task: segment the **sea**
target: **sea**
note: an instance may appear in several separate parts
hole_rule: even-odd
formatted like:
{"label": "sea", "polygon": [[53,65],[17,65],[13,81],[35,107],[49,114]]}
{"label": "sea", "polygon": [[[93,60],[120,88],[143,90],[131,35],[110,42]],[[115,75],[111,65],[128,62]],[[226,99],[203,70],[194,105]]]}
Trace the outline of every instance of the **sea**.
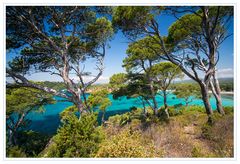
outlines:
{"label": "sea", "polygon": [[[29,113],[27,117],[30,121],[30,125],[28,129],[29,130],[31,130],[50,135],[55,134],[58,128],[61,124],[59,114],[60,113],[66,108],[73,105],[71,102],[66,102],[60,101],[63,99],[59,97],[54,97],[57,101],[55,104],[45,105],[45,110],[42,112],[33,112]],[[142,108],[143,106],[142,101],[138,98],[129,98],[125,96],[122,97],[117,99],[113,99],[113,97],[110,93],[107,97],[111,100],[112,104],[106,109],[105,118],[106,119],[111,116],[118,114],[122,114],[126,112],[129,112],[131,107],[137,107]],[[168,94],[167,99],[167,104],[170,106],[178,105],[180,104],[185,105],[185,103],[183,99],[178,98],[173,94]],[[222,100],[223,106],[231,106],[231,108],[234,104],[233,97],[232,95],[222,95]],[[203,101],[200,99],[193,99],[193,101],[188,105],[196,105],[203,106]],[[159,107],[163,105],[163,97],[159,95],[155,96],[159,106]],[[212,98],[211,96],[210,101],[211,105],[214,110],[216,109],[216,102],[213,96]],[[103,113],[99,112],[99,116]]]}

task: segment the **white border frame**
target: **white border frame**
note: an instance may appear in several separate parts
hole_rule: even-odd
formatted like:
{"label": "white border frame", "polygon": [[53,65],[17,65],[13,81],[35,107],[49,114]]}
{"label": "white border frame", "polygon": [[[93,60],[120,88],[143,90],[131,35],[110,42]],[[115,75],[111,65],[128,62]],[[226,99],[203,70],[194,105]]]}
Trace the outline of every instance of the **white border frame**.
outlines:
{"label": "white border frame", "polygon": [[[238,96],[237,92],[239,88],[236,83],[239,82],[237,75],[237,63],[238,65],[237,58],[237,52],[238,54],[237,43],[238,43],[237,36],[239,37],[237,30],[239,26],[237,19],[238,13],[238,8],[239,4],[237,0],[231,1],[222,0],[221,2],[214,0],[202,0],[202,3],[198,3],[196,0],[192,0],[191,3],[185,2],[178,2],[171,0],[168,1],[168,3],[157,1],[147,3],[142,0],[139,0],[139,2],[128,2],[131,0],[120,0],[116,3],[112,0],[107,1],[109,2],[97,0],[100,1],[96,3],[86,0],[82,0],[81,2],[74,0],[67,0],[73,3],[64,3],[59,0],[55,3],[50,2],[45,0],[40,1],[43,3],[38,3],[31,1],[31,2],[24,0],[20,3],[16,0],[10,2],[5,0],[4,1],[1,7],[2,11],[1,15],[3,22],[3,26],[1,26],[1,30],[3,35],[3,40],[1,40],[3,47],[3,69],[0,74],[3,79],[2,84],[3,88],[2,90],[4,91],[0,98],[2,98],[3,102],[3,125],[4,129],[1,129],[3,132],[2,140],[4,145],[3,148],[3,153],[1,149],[3,156],[3,162],[25,161],[23,162],[32,161],[39,161],[37,162],[46,161],[57,161],[61,162],[68,161],[112,161],[118,162],[125,161],[160,161],[187,161],[185,162],[193,161],[197,162],[208,161],[213,161],[224,162],[229,161],[236,163],[239,159],[239,153],[237,147],[239,146],[239,142],[237,140],[238,134],[237,127],[237,123],[239,126],[239,122],[237,118],[239,114],[238,110],[237,112],[238,105],[237,101],[239,96]],[[6,72],[5,74],[6,60],[6,51],[5,46],[6,48],[5,39],[6,39],[5,32],[5,12],[6,6],[14,6],[39,6],[50,5],[48,6],[62,5],[75,6],[73,5],[92,6],[121,6],[119,5],[126,6],[141,6],[139,5],[148,6],[152,6],[156,5],[163,6],[193,6],[197,5],[216,6],[224,6],[229,5],[234,6],[234,51],[233,49],[234,55],[234,158],[110,158],[50,158],[6,158],[6,148],[5,135],[6,131],[5,118],[6,120],[5,111],[6,107],[5,96],[5,78]]]}

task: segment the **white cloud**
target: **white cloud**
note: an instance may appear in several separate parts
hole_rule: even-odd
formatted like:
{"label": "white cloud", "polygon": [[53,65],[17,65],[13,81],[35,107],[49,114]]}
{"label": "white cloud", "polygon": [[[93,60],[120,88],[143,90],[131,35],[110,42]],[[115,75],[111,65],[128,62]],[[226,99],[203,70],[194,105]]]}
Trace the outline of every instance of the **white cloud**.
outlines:
{"label": "white cloud", "polygon": [[[233,69],[231,68],[225,68],[223,69],[218,69],[217,72],[217,77],[220,78],[230,78],[234,77]],[[186,75],[184,75],[183,79],[177,79],[174,81],[180,81],[193,80],[190,78]],[[199,77],[202,78],[203,78],[203,75],[205,75],[201,72],[199,72]]]}
{"label": "white cloud", "polygon": [[224,69],[218,69],[217,74],[218,78],[226,78],[233,77],[234,76],[233,69],[231,68],[226,68]]}
{"label": "white cloud", "polygon": [[[97,79],[96,83],[102,83],[100,84],[107,83],[109,82],[109,77],[105,76],[100,76],[98,80]],[[93,76],[83,76],[83,80],[85,83],[88,82],[94,78]],[[70,78],[73,79],[75,81],[79,81],[79,78],[76,76]]]}

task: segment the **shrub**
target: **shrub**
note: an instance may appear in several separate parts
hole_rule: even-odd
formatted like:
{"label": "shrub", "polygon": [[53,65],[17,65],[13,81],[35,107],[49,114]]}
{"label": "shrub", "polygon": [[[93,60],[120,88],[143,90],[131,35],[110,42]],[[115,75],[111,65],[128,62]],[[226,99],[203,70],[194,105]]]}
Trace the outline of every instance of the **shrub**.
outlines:
{"label": "shrub", "polygon": [[119,125],[122,126],[123,126],[131,122],[132,118],[131,115],[132,117],[132,113],[131,112],[127,112],[127,113],[121,115]]}
{"label": "shrub", "polygon": [[[158,109],[157,114],[158,118],[162,121],[168,121],[167,115],[165,111],[164,107],[160,107],[162,108]],[[170,115],[169,114],[169,116],[170,116]]]}
{"label": "shrub", "polygon": [[162,156],[162,152],[156,149],[153,143],[143,143],[140,133],[138,131],[132,132],[128,129],[124,130],[118,134],[113,136],[104,142],[102,143],[101,147],[97,153],[95,157],[110,157],[114,158],[119,157],[123,157],[128,158],[133,157],[137,158],[144,157],[160,157]]}
{"label": "shrub", "polygon": [[211,129],[211,126],[210,125],[206,123],[206,125],[205,123],[202,127],[202,134],[205,139],[211,139],[212,138],[212,134],[210,133]]}
{"label": "shrub", "polygon": [[169,107],[168,112],[169,112],[169,116],[174,116],[181,115],[183,113],[183,109],[177,108],[177,109],[174,107]]}
{"label": "shrub", "polygon": [[137,130],[141,128],[141,120],[137,119],[132,119],[130,126],[129,124],[130,129],[135,130]]}
{"label": "shrub", "polygon": [[204,155],[201,150],[200,148],[195,146],[195,148],[194,146],[192,150],[191,154],[192,152],[192,157],[196,158],[197,157],[201,157],[199,158],[204,157]]}
{"label": "shrub", "polygon": [[57,133],[53,138],[51,143],[47,148],[43,154],[44,157],[90,157],[96,153],[99,147],[99,145],[104,138],[104,134],[102,130],[102,127],[97,127],[97,115],[95,114],[82,115],[80,121],[74,114],[67,117],[66,116],[62,126],[58,129]]}
{"label": "shrub", "polygon": [[36,132],[29,130],[31,131],[24,131],[18,134],[18,145],[25,153],[28,157],[35,157],[44,149],[50,138],[49,136]]}
{"label": "shrub", "polygon": [[217,157],[232,157],[233,155],[233,119],[232,115],[229,115],[221,116],[215,114],[215,115],[213,118],[214,121],[212,125],[205,124],[202,128],[202,134],[204,138],[209,140],[214,151]]}
{"label": "shrub", "polygon": [[234,110],[234,108],[232,107],[226,106],[228,107],[224,107],[225,114],[233,114]]}
{"label": "shrub", "polygon": [[205,108],[202,106],[192,105],[194,106],[189,106],[185,108],[184,112],[186,112],[191,111],[189,112],[193,111],[196,112],[205,113]]}
{"label": "shrub", "polygon": [[21,158],[26,157],[26,155],[23,151],[22,149],[17,146],[12,146],[14,147],[7,147],[7,149],[6,156],[12,158],[16,158],[17,157]]}
{"label": "shrub", "polygon": [[119,115],[117,115],[109,117],[108,122],[109,123],[114,126],[121,126],[121,127],[125,125],[130,123],[132,120],[137,119],[142,120],[143,118],[143,113],[141,108],[133,108],[135,109],[130,112],[127,112],[123,114]]}
{"label": "shrub", "polygon": [[118,114],[113,116],[112,116],[108,118],[108,122],[114,126],[118,126],[120,123],[121,117],[122,116]]}

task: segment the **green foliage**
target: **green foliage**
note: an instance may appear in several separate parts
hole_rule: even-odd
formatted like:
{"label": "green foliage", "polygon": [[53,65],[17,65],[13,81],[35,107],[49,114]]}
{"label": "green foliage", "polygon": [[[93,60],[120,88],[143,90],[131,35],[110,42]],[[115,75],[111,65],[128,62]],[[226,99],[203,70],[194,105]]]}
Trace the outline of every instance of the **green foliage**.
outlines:
{"label": "green foliage", "polygon": [[232,107],[227,107],[229,106],[225,107],[224,106],[224,110],[225,114],[232,114],[233,116],[234,108]]}
{"label": "green foliage", "polygon": [[61,120],[64,122],[70,119],[72,119],[73,116],[75,118],[76,113],[78,110],[76,106],[71,106],[69,107],[68,107],[61,112],[60,115]]}
{"label": "green foliage", "polygon": [[151,69],[152,76],[156,76],[160,79],[158,80],[161,81],[165,79],[171,79],[178,78],[182,78],[183,76],[181,69],[177,66],[170,62],[160,62],[160,63],[153,65],[153,67]]}
{"label": "green foliage", "polygon": [[175,90],[174,93],[177,97],[178,98],[183,98],[185,100],[186,106],[195,98],[199,98],[200,96],[200,92],[201,94],[199,86],[196,85],[191,83],[183,83],[175,85],[174,90]]}
{"label": "green foliage", "polygon": [[194,105],[192,105],[187,108],[185,108],[187,109],[183,111],[186,113],[187,112],[196,112],[205,113],[205,108],[202,106]]}
{"label": "green foliage", "polygon": [[202,132],[203,136],[207,139],[211,139],[213,137],[211,133],[210,134],[211,125],[207,124],[204,124],[202,128]]}
{"label": "green foliage", "polygon": [[135,107],[133,111],[132,109],[131,112],[127,112],[123,114],[119,115],[116,115],[109,117],[108,122],[112,124],[112,125],[119,126],[123,126],[130,123],[135,119],[137,119],[142,120],[143,118],[143,114],[144,116],[143,110],[140,108],[135,109]]}
{"label": "green foliage", "polygon": [[199,147],[195,147],[193,148],[191,154],[192,152],[192,157],[195,158],[200,158],[205,157],[205,153],[204,155]]}
{"label": "green foliage", "polygon": [[119,74],[115,74],[110,77],[110,79],[109,83],[113,89],[116,89],[121,87],[124,86],[125,82],[126,84],[127,78],[125,73],[117,73]]}
{"label": "green foliage", "polygon": [[[167,42],[170,43],[177,43],[183,39],[183,38],[187,38],[187,37],[192,35],[195,33],[199,33],[201,30],[201,18],[198,16],[194,14],[187,14],[183,16],[180,19],[175,22],[169,27],[168,32]],[[187,46],[186,44],[185,46]],[[189,26],[186,26],[187,25]]]}
{"label": "green foliage", "polygon": [[155,79],[156,80],[154,80],[156,84],[160,89],[160,90],[165,91],[169,88],[173,79],[179,78],[183,78],[184,75],[183,74],[180,68],[174,64],[170,62],[160,62],[160,63],[153,65],[151,69],[150,67],[149,70],[151,77]]}
{"label": "green foliage", "polygon": [[44,81],[42,82],[37,82],[37,84],[48,87],[54,89],[58,91],[65,89],[66,89],[66,87],[64,83],[62,82],[54,82],[48,81]]}
{"label": "green foliage", "polygon": [[[176,116],[181,115],[183,114],[183,110],[179,108],[175,108],[174,106],[168,106],[167,109],[169,117],[173,117]],[[165,107],[161,107],[160,109],[159,107],[157,114],[158,118],[158,122],[159,120],[162,121],[167,122],[168,124],[169,120],[169,119],[167,115],[165,109],[166,111]]]}
{"label": "green foliage", "polygon": [[130,130],[126,129],[127,130],[124,130],[118,134],[111,137],[101,144],[101,148],[98,151],[95,157],[120,158],[132,158],[130,157],[139,158],[162,157],[162,152],[156,149],[156,148],[151,142],[146,144],[142,141],[141,135],[138,131],[132,132]]}
{"label": "green foliage", "polygon": [[99,19],[98,17],[94,23],[89,25],[86,30],[87,33],[90,33],[90,35],[93,39],[94,37],[94,41],[99,44],[99,43],[103,43],[107,40],[112,37],[113,33],[113,30],[111,22],[105,17],[100,17]]}
{"label": "green foliage", "polygon": [[120,29],[125,33],[129,34],[129,35],[133,36],[142,32],[143,28],[143,27],[146,23],[152,16],[149,12],[151,8],[152,7],[140,6],[120,6],[113,9],[113,26],[118,29]]}
{"label": "green foliage", "polygon": [[98,107],[101,111],[105,112],[106,108],[111,105],[111,102],[109,98],[108,97],[109,92],[108,91],[107,89],[102,89],[91,93],[87,100],[87,101],[92,108]]}
{"label": "green foliage", "polygon": [[6,100],[6,104],[7,126],[7,140],[8,144],[14,145],[18,143],[17,139],[18,140],[20,140],[23,138],[15,138],[17,137],[19,132],[28,126],[29,126],[29,120],[25,118],[28,114],[28,113],[33,111],[38,112],[43,112],[44,110],[44,105],[56,103],[52,96],[42,91],[35,89],[20,87],[22,88],[7,89]]}
{"label": "green foliage", "polygon": [[[151,44],[153,43],[149,43],[151,40],[151,38],[147,37],[140,40],[134,42],[129,45],[127,50],[126,52],[128,56],[123,60],[123,65],[128,73],[133,71],[133,72],[144,67],[150,67],[147,62],[155,62],[159,61],[159,57],[157,53],[156,53],[156,49],[154,52],[150,47],[149,49],[149,44]],[[157,52],[160,53],[160,50]],[[154,45],[150,45],[152,46]],[[145,69],[144,71],[146,71]]]}
{"label": "green foliage", "polygon": [[18,134],[18,145],[21,149],[26,155],[28,157],[37,157],[40,152],[44,149],[48,142],[50,138],[50,136],[36,132],[32,131],[24,131]]}
{"label": "green foliage", "polygon": [[7,89],[6,102],[7,115],[10,115],[15,112],[20,113],[24,113],[30,110],[37,110],[41,107],[43,107],[43,105],[55,103],[55,101],[52,97],[51,95],[47,94],[42,91],[35,89],[30,88],[26,88],[22,87],[23,88]]}
{"label": "green foliage", "polygon": [[128,81],[129,79],[128,85],[124,88],[120,89],[121,93],[130,93],[127,95],[134,96],[141,96],[143,100],[141,101],[152,99],[154,103],[153,104],[152,109],[156,110],[157,106],[157,102],[155,99],[156,94],[159,89],[164,91],[164,100],[166,100],[166,91],[170,85],[173,79],[184,77],[179,67],[169,62],[160,62],[161,49],[158,44],[155,43],[152,38],[146,37],[130,44],[127,50],[127,54],[128,56],[124,59],[123,64],[128,74]]}
{"label": "green foliage", "polygon": [[6,157],[7,156],[9,158],[22,158],[26,157],[26,155],[18,146],[14,146],[12,147],[7,147]]}
{"label": "green foliage", "polygon": [[223,82],[221,83],[220,81],[220,87],[222,91],[233,91],[234,86],[232,82]]}
{"label": "green foliage", "polygon": [[177,109],[174,107],[170,107],[169,106],[168,111],[170,117],[173,116],[182,115],[183,113],[183,109]]}
{"label": "green foliage", "polygon": [[[61,52],[66,50],[66,44],[68,44],[67,57],[71,62],[71,64],[76,65],[80,61],[84,61],[89,57],[95,58],[101,46],[112,37],[114,31],[111,23],[106,16],[109,12],[109,7],[97,7],[89,6],[69,7],[56,6],[40,7],[41,6],[28,7],[12,6],[7,8],[7,32],[8,48],[17,48],[12,43],[18,44],[22,51],[20,57],[17,55],[15,62],[11,62],[9,66],[14,71],[21,72],[21,67],[23,72],[30,71],[34,66],[34,70],[43,71],[50,71],[53,69],[59,70],[58,69],[63,67],[64,63],[61,57]],[[18,14],[23,14],[25,19],[19,19]],[[37,24],[37,29],[31,26]],[[22,67],[23,64],[22,60],[24,60],[24,67]],[[47,26],[50,28],[42,28]],[[32,44],[28,44],[30,40]],[[27,35],[22,35],[24,33]],[[29,46],[22,46],[27,45]]]}
{"label": "green foliage", "polygon": [[119,126],[120,124],[121,117],[122,115],[117,114],[108,118],[108,122],[114,126]]}
{"label": "green foliage", "polygon": [[75,114],[71,114],[63,120],[63,125],[58,129],[57,133],[53,138],[51,144],[43,151],[42,156],[45,157],[90,157],[95,154],[99,147],[99,145],[104,138],[104,134],[102,130],[102,127],[97,127],[97,119],[96,114],[89,114],[81,116],[81,117],[80,121]]}
{"label": "green foliage", "polygon": [[119,115],[117,115],[109,117],[108,122],[109,122],[114,125],[117,126],[122,126],[126,125],[126,124],[131,122],[132,118],[131,117],[131,112],[129,112]]}

